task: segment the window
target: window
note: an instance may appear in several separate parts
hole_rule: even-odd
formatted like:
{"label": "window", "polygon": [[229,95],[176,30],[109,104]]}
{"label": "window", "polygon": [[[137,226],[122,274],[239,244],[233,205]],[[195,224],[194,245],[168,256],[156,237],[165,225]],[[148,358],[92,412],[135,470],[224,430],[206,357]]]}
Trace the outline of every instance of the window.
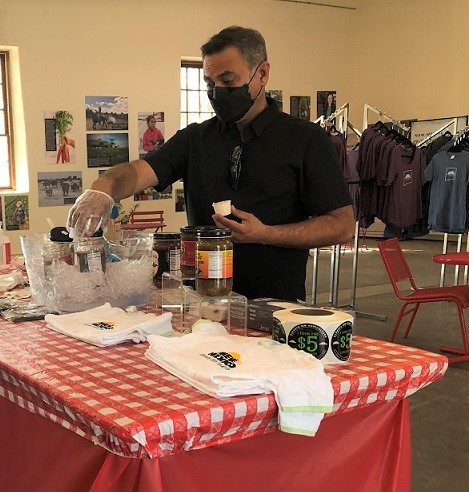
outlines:
{"label": "window", "polygon": [[203,78],[202,61],[181,61],[180,81],[181,87],[181,103],[180,128],[184,128],[191,123],[201,122],[214,116],[213,110],[207,96],[206,85]]}
{"label": "window", "polygon": [[11,121],[9,83],[9,61],[8,52],[0,51],[0,189],[11,189],[14,185],[14,178],[12,152],[12,145],[13,141],[11,127],[12,129]]}

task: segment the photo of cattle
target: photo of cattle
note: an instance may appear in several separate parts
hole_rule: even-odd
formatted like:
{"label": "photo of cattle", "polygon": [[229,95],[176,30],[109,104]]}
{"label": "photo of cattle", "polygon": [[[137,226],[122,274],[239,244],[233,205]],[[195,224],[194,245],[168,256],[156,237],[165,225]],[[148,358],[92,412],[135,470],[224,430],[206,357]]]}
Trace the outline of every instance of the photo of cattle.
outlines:
{"label": "photo of cattle", "polygon": [[86,118],[86,131],[97,131],[128,130],[128,98],[121,96],[85,96]]}
{"label": "photo of cattle", "polygon": [[37,172],[38,199],[39,207],[70,205],[74,204],[76,199],[82,192],[82,171],[69,171],[67,172]]}
{"label": "photo of cattle", "polygon": [[86,135],[87,141],[87,163],[89,168],[98,167],[109,167],[121,163],[129,161],[129,152],[128,133],[89,133]]}

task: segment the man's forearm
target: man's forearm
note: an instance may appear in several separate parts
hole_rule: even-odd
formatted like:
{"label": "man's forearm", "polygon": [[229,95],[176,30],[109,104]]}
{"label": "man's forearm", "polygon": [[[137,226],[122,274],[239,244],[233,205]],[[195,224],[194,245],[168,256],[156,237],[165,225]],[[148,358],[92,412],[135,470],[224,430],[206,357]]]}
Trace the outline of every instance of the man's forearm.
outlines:
{"label": "man's forearm", "polygon": [[157,184],[156,177],[147,163],[141,160],[137,160],[132,162],[118,165],[110,169],[105,173],[100,176],[97,180],[92,183],[91,188],[97,190],[105,192],[113,198],[115,202],[119,201],[141,191],[141,190]]}
{"label": "man's forearm", "polygon": [[306,249],[344,243],[350,240],[354,233],[355,227],[355,221],[353,215],[352,207],[344,207],[343,209],[339,209],[330,214],[315,217],[299,223],[271,226],[266,226],[265,233],[262,242],[265,244],[296,248],[306,248]]}

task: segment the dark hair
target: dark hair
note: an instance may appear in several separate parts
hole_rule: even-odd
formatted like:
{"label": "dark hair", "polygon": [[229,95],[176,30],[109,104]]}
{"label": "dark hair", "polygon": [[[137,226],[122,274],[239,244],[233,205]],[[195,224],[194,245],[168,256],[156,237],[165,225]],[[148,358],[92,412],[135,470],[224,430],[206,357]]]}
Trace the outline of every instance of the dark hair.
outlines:
{"label": "dark hair", "polygon": [[255,68],[262,62],[267,60],[267,53],[265,41],[260,32],[254,29],[237,26],[231,26],[222,30],[210,38],[201,48],[202,58],[209,56],[220,52],[229,47],[233,47],[237,48],[241,55],[245,60],[249,68]]}
{"label": "dark hair", "polygon": [[146,120],[147,124],[149,123],[151,119],[155,119],[156,122],[156,119],[154,115],[150,115],[148,116],[147,116]]}

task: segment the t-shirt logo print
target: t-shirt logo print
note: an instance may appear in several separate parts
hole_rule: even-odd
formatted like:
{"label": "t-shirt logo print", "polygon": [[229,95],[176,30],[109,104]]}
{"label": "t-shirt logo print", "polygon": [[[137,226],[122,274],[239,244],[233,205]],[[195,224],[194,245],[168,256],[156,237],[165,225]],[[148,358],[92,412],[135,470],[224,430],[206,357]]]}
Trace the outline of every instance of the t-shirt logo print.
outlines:
{"label": "t-shirt logo print", "polygon": [[222,368],[227,370],[236,368],[237,364],[241,364],[240,360],[241,358],[240,354],[233,352],[211,352],[207,354],[200,354],[201,356],[206,358],[217,363]]}
{"label": "t-shirt logo print", "polygon": [[445,177],[445,181],[452,181],[456,180],[457,168],[453,167],[447,167],[446,170]]}
{"label": "t-shirt logo print", "polygon": [[89,326],[103,330],[109,330],[114,328],[114,324],[116,324],[112,321],[102,321],[100,322],[88,323]]}
{"label": "t-shirt logo print", "polygon": [[403,186],[408,186],[406,185],[412,184],[412,170],[406,170],[405,172],[404,170],[403,182]]}

